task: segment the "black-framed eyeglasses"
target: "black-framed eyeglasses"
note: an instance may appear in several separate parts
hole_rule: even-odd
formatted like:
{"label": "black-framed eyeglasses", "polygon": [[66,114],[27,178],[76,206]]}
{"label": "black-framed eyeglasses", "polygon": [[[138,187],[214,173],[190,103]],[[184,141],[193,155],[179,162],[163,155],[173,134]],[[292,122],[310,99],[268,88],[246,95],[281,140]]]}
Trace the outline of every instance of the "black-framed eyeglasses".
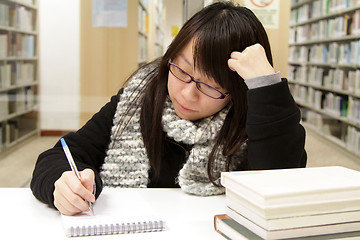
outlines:
{"label": "black-framed eyeglasses", "polygon": [[209,97],[215,99],[223,99],[229,94],[227,93],[223,93],[217,89],[203,82],[196,80],[189,74],[178,66],[170,61],[169,59],[168,63],[168,67],[170,72],[179,80],[186,83],[195,82],[197,89],[204,94]]}

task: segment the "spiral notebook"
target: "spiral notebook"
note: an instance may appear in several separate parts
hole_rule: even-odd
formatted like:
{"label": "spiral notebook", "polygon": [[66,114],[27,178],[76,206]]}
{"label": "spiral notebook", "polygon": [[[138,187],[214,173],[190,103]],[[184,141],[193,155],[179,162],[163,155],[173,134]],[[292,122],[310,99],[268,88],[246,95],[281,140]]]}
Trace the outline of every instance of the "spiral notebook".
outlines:
{"label": "spiral notebook", "polygon": [[61,217],[65,233],[67,237],[73,237],[99,235],[115,234],[138,233],[161,231],[165,230],[165,222],[151,207],[141,196],[137,191],[127,191],[122,189],[119,191],[114,190],[102,193],[93,206],[95,214],[93,216],[90,212],[86,212],[73,216],[60,215]]}

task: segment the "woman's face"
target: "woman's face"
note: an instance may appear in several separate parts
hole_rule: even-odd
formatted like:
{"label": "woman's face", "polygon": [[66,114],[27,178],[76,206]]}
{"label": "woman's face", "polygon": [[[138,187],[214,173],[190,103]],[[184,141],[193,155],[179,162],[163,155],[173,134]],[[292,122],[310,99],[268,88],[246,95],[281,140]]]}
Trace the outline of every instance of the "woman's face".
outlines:
{"label": "woman's face", "polygon": [[[195,81],[189,83],[183,82],[177,78],[169,71],[168,78],[168,92],[176,113],[180,118],[193,121],[213,115],[219,111],[227,105],[231,98],[228,94],[224,99],[214,99],[204,94],[197,89]],[[179,53],[175,59],[172,59],[173,64],[174,63],[190,75],[195,79],[214,87],[223,93],[227,93],[226,89],[221,88],[214,80],[203,75],[196,69],[194,68],[193,57],[193,41],[190,42],[183,51]]]}

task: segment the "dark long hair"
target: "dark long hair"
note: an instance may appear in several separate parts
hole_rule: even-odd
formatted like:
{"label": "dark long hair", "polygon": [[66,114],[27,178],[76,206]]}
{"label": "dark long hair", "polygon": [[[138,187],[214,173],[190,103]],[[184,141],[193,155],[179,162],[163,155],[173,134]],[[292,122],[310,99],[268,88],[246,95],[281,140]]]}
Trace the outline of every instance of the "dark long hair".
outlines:
{"label": "dark long hair", "polygon": [[[163,57],[157,60],[159,65],[158,72],[152,75],[146,85],[144,91],[140,121],[142,134],[148,157],[155,176],[159,176],[161,159],[163,150],[163,138],[161,122],[165,99],[168,95],[167,82],[169,71],[167,66],[168,60],[173,59],[185,48],[190,41],[194,41],[194,63],[203,74],[214,79],[218,84],[229,92],[231,96],[231,107],[216,140],[215,144],[209,156],[208,169],[210,180],[214,183],[215,179],[213,169],[215,159],[220,150],[223,155],[227,157],[229,167],[231,157],[248,138],[245,129],[247,110],[247,87],[243,80],[237,73],[230,70],[227,63],[232,51],[242,51],[248,46],[258,43],[264,47],[268,60],[272,65],[272,59],[270,47],[267,35],[262,25],[255,15],[248,8],[237,6],[229,2],[220,2],[208,6],[196,14],[186,22],[168,48]],[[241,161],[235,164],[241,168],[246,164],[247,156],[245,155]]]}

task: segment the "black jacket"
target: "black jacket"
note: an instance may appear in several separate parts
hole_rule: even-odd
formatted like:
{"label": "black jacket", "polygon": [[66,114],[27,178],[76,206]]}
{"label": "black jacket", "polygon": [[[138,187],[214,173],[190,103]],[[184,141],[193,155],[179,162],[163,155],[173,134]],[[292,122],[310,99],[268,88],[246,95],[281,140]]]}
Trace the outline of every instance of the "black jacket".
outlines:
{"label": "black jacket", "polygon": [[[286,79],[282,79],[280,83],[264,87],[252,89],[247,92],[248,108],[246,130],[248,137],[248,158],[246,170],[306,167],[307,158],[306,152],[304,148],[305,138],[305,129],[299,124],[300,118],[300,112],[290,93]],[[109,142],[113,120],[119,97],[116,95],[80,129],[75,133],[70,133],[64,136],[79,170],[90,168],[94,170],[96,177],[96,197],[98,197],[102,189],[102,182],[99,175],[100,168],[103,164]],[[71,170],[59,141],[55,146],[39,155],[33,174],[31,184],[31,189],[36,198],[54,207],[53,202],[54,183],[61,175],[65,171]],[[155,179],[150,172],[149,176],[150,180],[148,187],[179,187],[175,180],[179,171],[183,165],[191,147],[183,144],[178,143],[171,139],[165,137],[164,143],[165,149],[160,179]]]}

